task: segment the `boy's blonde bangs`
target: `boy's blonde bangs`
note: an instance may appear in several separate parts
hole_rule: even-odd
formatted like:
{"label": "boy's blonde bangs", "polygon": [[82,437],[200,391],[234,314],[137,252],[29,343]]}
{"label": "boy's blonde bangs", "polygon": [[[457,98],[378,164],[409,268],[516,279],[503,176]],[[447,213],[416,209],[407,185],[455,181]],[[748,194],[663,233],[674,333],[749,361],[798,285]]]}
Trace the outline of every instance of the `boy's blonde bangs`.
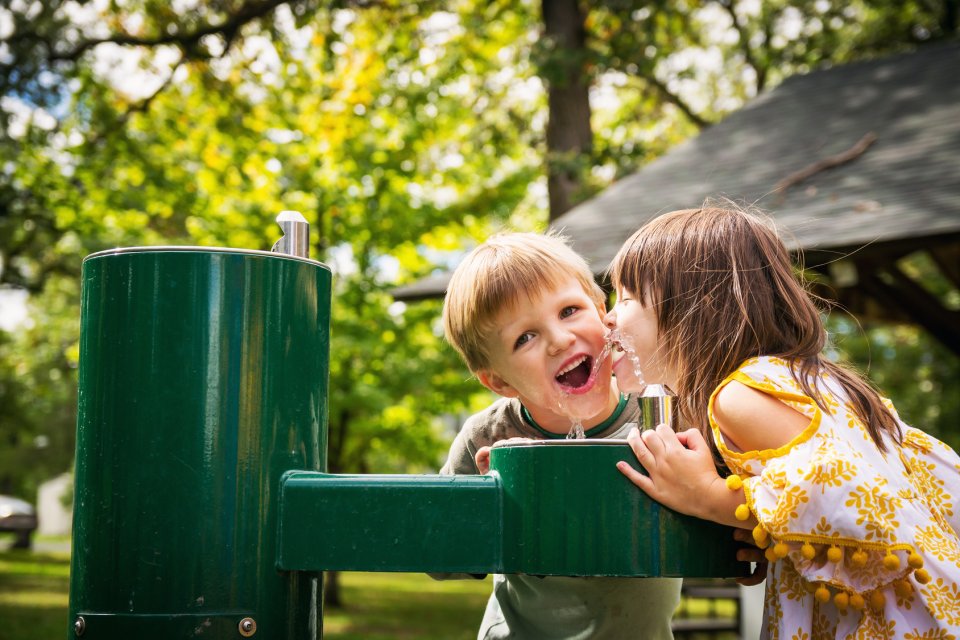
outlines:
{"label": "boy's blonde bangs", "polygon": [[555,288],[570,276],[577,279],[602,313],[605,307],[604,293],[595,282],[586,261],[568,246],[564,237],[558,234],[511,233],[493,236],[472,251],[457,268],[451,278],[444,303],[443,320],[447,339],[461,354],[470,370],[475,371],[488,365],[487,346],[496,328],[495,324],[500,313],[535,299],[546,289]]}

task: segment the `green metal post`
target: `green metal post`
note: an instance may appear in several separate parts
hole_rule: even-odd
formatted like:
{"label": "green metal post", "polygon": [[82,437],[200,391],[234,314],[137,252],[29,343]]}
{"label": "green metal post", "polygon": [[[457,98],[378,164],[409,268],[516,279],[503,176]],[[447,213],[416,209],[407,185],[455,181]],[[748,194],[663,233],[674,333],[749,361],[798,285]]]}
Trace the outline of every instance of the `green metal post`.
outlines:
{"label": "green metal post", "polygon": [[321,263],[277,254],[221,249],[159,248],[110,251],[88,257],[83,266],[75,509],[68,637],[142,640],[199,637],[293,639],[317,638],[321,631],[321,584],[316,574],[279,571],[277,565],[278,496],[282,474],[291,470],[325,471],[330,299],[330,271]]}

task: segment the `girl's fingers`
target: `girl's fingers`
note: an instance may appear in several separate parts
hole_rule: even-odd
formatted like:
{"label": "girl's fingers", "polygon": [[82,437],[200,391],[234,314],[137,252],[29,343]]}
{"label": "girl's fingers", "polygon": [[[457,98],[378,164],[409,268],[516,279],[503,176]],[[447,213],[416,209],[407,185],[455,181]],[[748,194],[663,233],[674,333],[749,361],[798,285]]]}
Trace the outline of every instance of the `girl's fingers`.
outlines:
{"label": "girl's fingers", "polygon": [[665,450],[676,452],[685,448],[682,442],[678,439],[677,435],[669,425],[665,424],[661,424],[656,427],[655,431],[660,440],[663,444]]}
{"label": "girl's fingers", "polygon": [[649,461],[649,464],[653,462],[648,449],[638,429],[634,427],[629,433],[627,439],[629,445],[640,462],[645,468],[649,465],[645,460]]}
{"label": "girl's fingers", "polygon": [[692,428],[675,434],[680,443],[688,449],[695,451],[698,451],[705,448],[709,448],[707,444],[699,430]]}
{"label": "girl's fingers", "polygon": [[650,493],[655,487],[649,477],[634,469],[631,465],[624,461],[619,461],[616,466],[618,470],[634,484],[646,493]]}
{"label": "girl's fingers", "polygon": [[647,449],[653,457],[655,459],[662,455],[665,449],[664,442],[656,430],[645,430],[640,436],[640,437]]}

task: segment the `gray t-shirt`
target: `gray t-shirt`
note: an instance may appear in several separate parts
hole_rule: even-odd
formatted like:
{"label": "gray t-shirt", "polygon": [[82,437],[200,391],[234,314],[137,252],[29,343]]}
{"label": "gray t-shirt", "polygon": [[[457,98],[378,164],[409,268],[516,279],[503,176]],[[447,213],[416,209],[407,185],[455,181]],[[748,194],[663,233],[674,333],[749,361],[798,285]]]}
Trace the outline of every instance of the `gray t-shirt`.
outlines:
{"label": "gray t-shirt", "polygon": [[[630,639],[657,640],[673,638],[669,621],[679,603],[681,580],[674,578],[546,577],[516,574],[494,575],[494,586],[478,634],[478,640],[498,640],[503,639],[626,640]],[[474,457],[478,449],[512,437],[543,439],[548,436],[524,419],[522,404],[516,399],[501,398],[484,410],[470,417],[454,441],[440,474],[475,475],[479,473]],[[624,438],[632,425],[640,421],[639,409],[636,399],[628,396],[618,415],[607,423],[587,432],[589,438]]]}

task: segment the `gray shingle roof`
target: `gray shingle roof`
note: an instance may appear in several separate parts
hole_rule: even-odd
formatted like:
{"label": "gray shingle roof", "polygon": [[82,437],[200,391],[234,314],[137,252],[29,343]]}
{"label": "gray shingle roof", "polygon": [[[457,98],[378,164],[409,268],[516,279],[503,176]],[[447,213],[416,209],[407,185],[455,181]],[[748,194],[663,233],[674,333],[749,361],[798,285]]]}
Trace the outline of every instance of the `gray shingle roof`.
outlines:
{"label": "gray shingle roof", "polygon": [[[625,239],[638,227],[662,212],[698,206],[707,197],[725,196],[739,202],[755,203],[775,217],[789,247],[819,250],[960,232],[960,43],[928,46],[913,53],[835,67],[792,78],[723,120],[558,218],[551,226],[563,228],[596,271],[603,271]],[[781,194],[772,193],[776,183],[824,158],[847,151],[870,132],[877,138],[861,155],[844,164],[819,172]]]}

